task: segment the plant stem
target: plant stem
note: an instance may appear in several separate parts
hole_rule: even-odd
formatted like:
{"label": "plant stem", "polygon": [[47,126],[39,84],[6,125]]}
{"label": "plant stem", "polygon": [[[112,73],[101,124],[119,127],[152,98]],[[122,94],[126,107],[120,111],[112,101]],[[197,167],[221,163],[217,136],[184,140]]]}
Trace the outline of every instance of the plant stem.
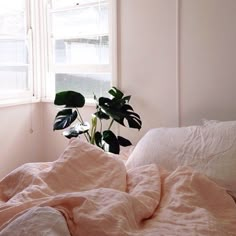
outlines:
{"label": "plant stem", "polygon": [[112,125],[114,121],[114,120],[113,118],[108,128],[108,130],[110,130]]}
{"label": "plant stem", "polygon": [[95,136],[97,125],[97,118],[95,115],[93,118],[92,116],[91,124],[92,122],[91,132],[90,139],[90,143],[93,144],[95,143]]}
{"label": "plant stem", "polygon": [[102,133],[102,128],[103,130],[102,125],[102,121],[103,120],[99,119],[100,123],[100,133]]}
{"label": "plant stem", "polygon": [[84,123],[77,117],[76,119],[81,123]]}
{"label": "plant stem", "polygon": [[[83,119],[80,113],[78,108],[76,108],[76,110],[80,118],[80,120],[77,118],[83,125],[84,123]],[[89,142],[90,144],[91,139],[89,134],[87,133],[83,133],[88,143]]]}
{"label": "plant stem", "polygon": [[88,133],[84,133],[84,135],[88,143],[89,142],[90,144],[90,139],[86,134]]}
{"label": "plant stem", "polygon": [[76,110],[79,115],[81,123],[85,124],[84,123],[83,119],[80,113],[78,108],[76,108]]}

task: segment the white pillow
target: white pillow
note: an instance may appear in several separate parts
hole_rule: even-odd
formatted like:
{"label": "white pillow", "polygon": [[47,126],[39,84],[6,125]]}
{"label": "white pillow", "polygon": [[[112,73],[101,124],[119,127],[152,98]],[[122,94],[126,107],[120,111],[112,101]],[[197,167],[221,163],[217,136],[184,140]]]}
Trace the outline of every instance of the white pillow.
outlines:
{"label": "white pillow", "polygon": [[213,120],[203,119],[201,121],[203,125],[207,125],[215,123],[219,123],[221,121],[217,120]]}
{"label": "white pillow", "polygon": [[153,163],[163,167],[171,172],[179,166],[189,166],[198,171],[206,175],[218,184],[225,188],[236,197],[236,121],[229,121],[227,122],[209,122],[202,126],[193,126],[177,128],[158,128],[148,131],[138,143],[134,149],[126,163],[126,167],[130,168]]}

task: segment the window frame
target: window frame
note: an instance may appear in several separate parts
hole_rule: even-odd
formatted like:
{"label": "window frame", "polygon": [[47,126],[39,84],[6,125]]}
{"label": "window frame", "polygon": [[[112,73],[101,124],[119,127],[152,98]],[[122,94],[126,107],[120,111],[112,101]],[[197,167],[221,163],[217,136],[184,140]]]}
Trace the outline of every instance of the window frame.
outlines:
{"label": "window frame", "polygon": [[[107,72],[109,67],[109,71],[111,74],[112,78],[111,82],[112,86],[117,86],[117,0],[108,0],[108,4],[110,5],[109,12],[109,64],[99,65],[95,64],[83,65],[80,64],[78,70],[78,65],[66,65],[62,64],[56,65],[53,60],[54,54],[54,48],[53,41],[50,34],[44,35],[47,43],[47,47],[46,48],[48,52],[46,59],[45,57],[45,62],[47,65],[47,71],[45,71],[46,75],[45,74],[44,87],[43,92],[42,101],[47,102],[53,100],[55,95],[55,73],[79,73]],[[52,32],[51,29],[52,28],[50,20],[50,11],[54,12],[58,12],[62,11],[71,10],[71,7],[67,7],[63,8],[50,10],[50,3],[48,2],[46,10],[47,10],[47,15],[46,23],[45,27],[48,27],[44,30],[47,32]],[[94,104],[93,100],[86,99],[86,105]],[[93,68],[92,71],[88,71],[88,68]]]}
{"label": "window frame", "polygon": [[[51,44],[51,36],[48,32],[49,16],[49,11],[48,0],[25,0],[26,4],[26,22],[28,41],[28,63],[29,71],[28,75],[29,91],[15,91],[10,94],[8,90],[5,94],[0,92],[0,107],[1,107],[39,102],[50,102],[54,101],[55,91],[54,75],[52,73],[53,66],[51,62],[53,55],[50,50],[53,48]],[[117,0],[108,0],[111,7],[109,13],[109,33],[110,53],[109,57],[110,61],[110,71],[112,76],[112,80],[111,82],[112,86],[118,86],[117,71],[117,60]],[[12,66],[12,68],[23,68],[27,64],[7,65],[0,65],[0,67],[5,67]],[[70,71],[77,72],[77,67],[71,64]],[[106,64],[104,67],[100,66],[97,70],[99,72],[105,71]],[[94,105],[94,101],[90,101],[86,100],[86,105]],[[84,70],[86,70],[86,66],[84,66]]]}
{"label": "window frame", "polygon": [[[34,33],[35,25],[34,26],[35,18],[35,0],[24,0],[25,4],[25,24],[26,30],[25,39],[27,42],[27,63],[11,64],[12,63],[6,64],[0,64],[0,68],[3,70],[12,69],[11,71],[20,71],[16,69],[20,69],[23,71],[27,71],[27,77],[28,89],[24,90],[15,90],[11,89],[4,91],[0,91],[0,106],[14,105],[27,103],[32,102],[36,102],[39,96],[35,86],[36,82],[35,73],[34,69],[35,65],[32,63],[38,61],[36,57],[34,45],[35,45],[35,37]],[[2,39],[7,40],[19,40],[19,38],[17,37],[6,38],[2,37]]]}

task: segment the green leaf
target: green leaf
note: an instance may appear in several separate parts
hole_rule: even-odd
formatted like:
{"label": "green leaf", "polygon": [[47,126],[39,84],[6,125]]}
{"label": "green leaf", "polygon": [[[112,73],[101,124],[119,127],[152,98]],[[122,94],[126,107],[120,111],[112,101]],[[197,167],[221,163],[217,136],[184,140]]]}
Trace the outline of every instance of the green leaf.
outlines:
{"label": "green leaf", "polygon": [[102,134],[98,131],[97,131],[94,136],[96,145],[101,148],[102,148]]}
{"label": "green leaf", "polygon": [[117,122],[123,125],[124,125],[124,120],[127,120],[129,128],[133,128],[138,129],[140,130],[142,126],[142,122],[140,117],[137,113],[133,112],[133,108],[130,105],[126,104],[125,104],[121,110],[122,114],[123,112],[124,118],[121,123],[119,120]]}
{"label": "green leaf", "polygon": [[[128,122],[129,127],[132,128],[138,129],[140,130],[142,126],[142,123],[140,119],[138,118],[136,117],[138,116],[127,116],[126,118]],[[135,113],[134,113],[134,114],[138,115]]]}
{"label": "green leaf", "polygon": [[120,107],[115,104],[112,100],[105,98],[100,98],[99,101],[99,105],[104,112],[105,113],[107,114],[113,119],[120,124],[124,126],[125,126],[125,120],[127,120],[128,126],[130,128],[141,129],[142,123],[140,117],[137,113],[133,112],[133,110],[132,106],[128,104],[124,104]]}
{"label": "green leaf", "polygon": [[123,137],[119,136],[117,136],[118,141],[120,145],[125,147],[128,146],[132,145],[132,143],[127,139]]}
{"label": "green leaf", "polygon": [[69,129],[64,131],[63,134],[65,137],[69,139],[74,137],[78,137],[80,134],[76,131],[74,127],[73,127],[69,128]]}
{"label": "green leaf", "polygon": [[120,146],[117,138],[115,134],[110,130],[106,130],[103,132],[102,139],[107,145],[108,143],[108,151],[115,154],[119,154],[120,150]]}
{"label": "green leaf", "polygon": [[117,99],[121,99],[122,98],[124,94],[118,89],[116,87],[112,87],[108,92],[109,93],[114,97]]}
{"label": "green leaf", "polygon": [[98,100],[98,105],[101,106],[105,106],[103,105],[107,106],[111,103],[111,99],[109,98],[104,97],[100,97]]}
{"label": "green leaf", "polygon": [[100,110],[94,113],[94,114],[97,118],[101,119],[105,119],[106,120],[110,119],[109,115],[108,115],[102,111]]}
{"label": "green leaf", "polygon": [[102,97],[100,97],[99,100],[99,106],[103,113],[107,114],[107,115],[112,117],[114,120],[114,118],[119,119],[119,118],[120,117],[115,114],[120,111],[120,107],[118,107],[117,109],[116,104],[112,103],[112,100],[108,98]]}
{"label": "green leaf", "polygon": [[89,131],[90,127],[90,124],[87,122],[82,123],[84,124],[80,123],[77,123],[74,127],[76,131],[80,133],[80,134],[85,133],[88,131]]}
{"label": "green leaf", "polygon": [[131,105],[127,104],[125,104],[124,106],[123,104],[122,110],[128,111],[130,111],[128,110],[133,111],[133,109]]}
{"label": "green leaf", "polygon": [[59,130],[64,129],[70,126],[74,121],[77,117],[77,115],[78,115],[76,111],[72,112],[72,109],[65,109],[63,110],[58,112],[55,118],[54,123],[53,130]]}
{"label": "green leaf", "polygon": [[54,102],[55,105],[64,105],[66,107],[83,107],[85,103],[85,99],[83,95],[74,91],[64,91],[56,94]]}
{"label": "green leaf", "polygon": [[131,98],[130,94],[129,96],[126,96],[121,99],[123,100],[127,103],[129,103],[129,102]]}
{"label": "green leaf", "polygon": [[70,138],[79,136],[81,134],[88,132],[88,131],[90,128],[90,124],[87,122],[86,122],[83,124],[79,123],[74,126],[69,128],[69,129],[64,131],[63,134],[66,137],[70,139]]}

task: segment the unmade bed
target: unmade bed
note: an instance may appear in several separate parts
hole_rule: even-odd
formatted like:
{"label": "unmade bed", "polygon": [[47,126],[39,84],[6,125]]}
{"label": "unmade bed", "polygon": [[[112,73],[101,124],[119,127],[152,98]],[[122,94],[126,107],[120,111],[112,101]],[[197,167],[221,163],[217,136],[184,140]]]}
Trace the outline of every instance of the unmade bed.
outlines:
{"label": "unmade bed", "polygon": [[0,181],[0,236],[10,235],[18,236],[33,235],[68,236],[125,236],[210,235],[219,236],[236,235],[236,205],[234,199],[236,195],[236,122],[222,122],[210,121],[201,126],[196,126],[177,128],[160,128],[150,130],[138,143],[126,161],[122,160],[124,156],[107,153],[95,146],[77,139],[72,140],[66,149],[56,161],[44,163],[28,163],[21,166],[10,173]]}

